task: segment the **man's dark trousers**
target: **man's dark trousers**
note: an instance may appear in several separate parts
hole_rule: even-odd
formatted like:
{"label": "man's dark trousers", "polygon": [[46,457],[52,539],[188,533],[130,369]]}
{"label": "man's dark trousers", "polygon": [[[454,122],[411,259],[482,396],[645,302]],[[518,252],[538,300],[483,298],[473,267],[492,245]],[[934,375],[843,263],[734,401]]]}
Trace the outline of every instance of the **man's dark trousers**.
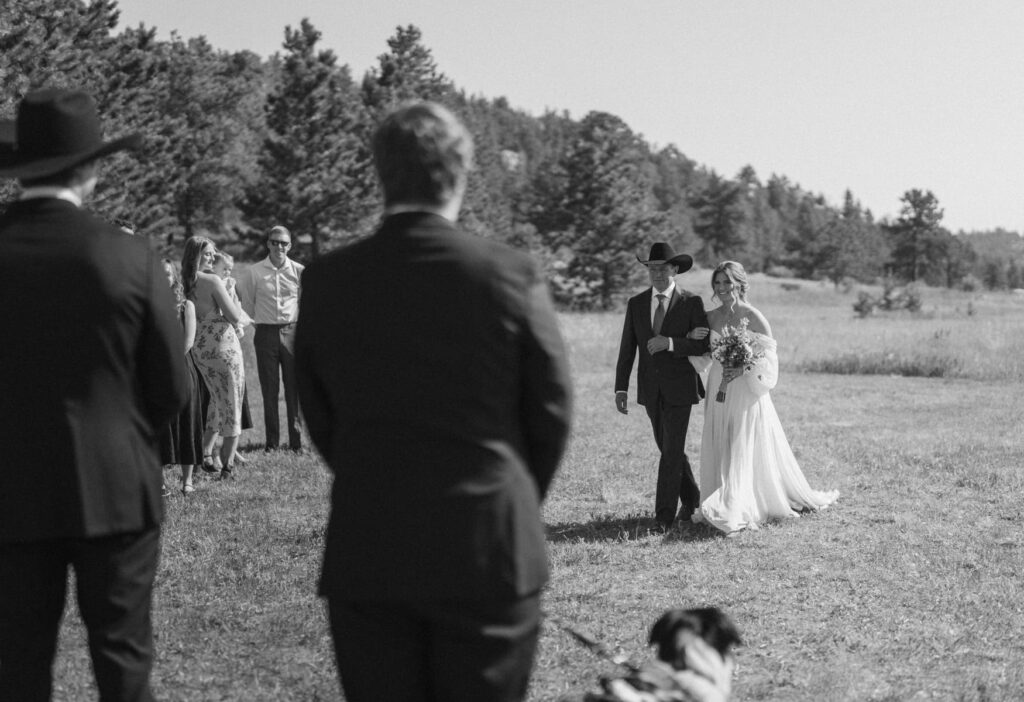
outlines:
{"label": "man's dark trousers", "polygon": [[254,346],[264,408],[266,448],[273,449],[279,446],[279,390],[283,381],[285,396],[289,447],[293,450],[301,449],[301,439],[297,389],[295,377],[294,346],[295,324],[255,324]]}
{"label": "man's dark trousers", "polygon": [[101,701],[149,702],[153,699],[148,682],[154,654],[150,616],[152,588],[159,557],[159,527],[141,532],[94,538],[62,539],[0,545],[0,700],[14,702],[48,702],[51,697],[51,669],[55,655],[59,628],[65,605],[68,566],[74,567],[78,606],[89,633],[88,645]]}
{"label": "man's dark trousers", "polygon": [[663,395],[659,394],[656,399],[647,403],[645,409],[650,419],[656,443],[661,454],[659,466],[655,502],[655,517],[658,522],[670,524],[676,517],[677,506],[681,501],[683,513],[692,513],[700,503],[700,494],[685,452],[686,439],[690,416],[693,405],[674,405],[666,403]]}
{"label": "man's dark trousers", "polygon": [[345,601],[341,598],[328,598],[329,614],[338,667],[346,698],[354,702],[375,702],[379,700],[402,700],[406,702],[441,702],[445,700],[472,700],[476,702],[517,702],[525,698],[540,631],[540,603],[539,594],[517,599],[495,600],[412,601],[405,604]]}

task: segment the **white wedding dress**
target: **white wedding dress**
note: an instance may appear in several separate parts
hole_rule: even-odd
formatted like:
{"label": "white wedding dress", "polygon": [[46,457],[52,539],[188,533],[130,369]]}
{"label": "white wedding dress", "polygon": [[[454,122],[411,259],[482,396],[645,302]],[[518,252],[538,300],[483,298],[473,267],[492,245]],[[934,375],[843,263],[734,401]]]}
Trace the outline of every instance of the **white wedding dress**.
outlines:
{"label": "white wedding dress", "polygon": [[[766,521],[796,516],[799,511],[824,509],[839,497],[838,491],[819,491],[811,489],[791,450],[769,394],[776,384],[778,376],[777,343],[769,336],[748,332],[764,356],[754,368],[727,384],[725,402],[716,401],[722,377],[722,365],[716,361],[712,362],[707,380],[699,482],[702,503],[694,521],[704,521],[729,534],[744,529],[756,529]],[[712,329],[711,340],[721,335]]]}

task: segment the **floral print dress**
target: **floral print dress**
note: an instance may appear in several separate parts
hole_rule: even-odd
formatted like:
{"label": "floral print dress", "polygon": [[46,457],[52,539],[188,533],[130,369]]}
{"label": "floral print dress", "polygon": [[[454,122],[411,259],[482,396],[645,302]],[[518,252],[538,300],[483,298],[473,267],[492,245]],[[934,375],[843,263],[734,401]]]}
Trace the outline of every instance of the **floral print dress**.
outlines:
{"label": "floral print dress", "polygon": [[217,310],[213,310],[197,323],[196,340],[192,352],[193,358],[206,385],[210,395],[206,426],[207,430],[212,430],[225,437],[238,436],[241,431],[241,415],[244,383],[243,357],[239,338],[233,325]]}

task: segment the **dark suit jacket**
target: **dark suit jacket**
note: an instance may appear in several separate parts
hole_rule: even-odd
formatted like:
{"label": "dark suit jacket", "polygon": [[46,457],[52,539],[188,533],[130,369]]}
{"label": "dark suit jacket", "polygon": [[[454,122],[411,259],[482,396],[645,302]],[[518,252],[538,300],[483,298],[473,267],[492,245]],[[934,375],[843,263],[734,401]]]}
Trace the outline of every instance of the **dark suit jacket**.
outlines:
{"label": "dark suit jacket", "polygon": [[661,334],[673,339],[673,352],[663,351],[653,355],[647,351],[647,343],[653,336],[651,313],[652,287],[629,299],[626,314],[616,369],[615,391],[626,391],[638,348],[637,399],[639,404],[644,405],[662,395],[667,403],[673,405],[696,404],[704,395],[703,384],[687,357],[703,355],[709,349],[709,339],[693,340],[685,338],[687,333],[697,327],[707,327],[708,323],[702,300],[699,296],[682,291],[677,284],[662,324]]}
{"label": "dark suit jacket", "polygon": [[71,537],[94,537],[139,531],[157,525],[162,518],[161,475],[154,434],[181,408],[187,392],[182,335],[166,278],[147,242],[133,237],[61,200],[46,198],[14,203],[0,219],[0,299],[4,304],[0,356],[0,542],[7,543]]}
{"label": "dark suit jacket", "polygon": [[546,287],[528,256],[460,231],[442,217],[421,212],[389,216],[374,236],[316,260],[306,268],[296,339],[296,364],[300,402],[312,440],[335,473],[321,590],[322,594],[353,600],[496,599],[517,597],[538,591],[547,579],[545,537],[538,508],[564,451],[570,424],[570,381],[562,342]]}

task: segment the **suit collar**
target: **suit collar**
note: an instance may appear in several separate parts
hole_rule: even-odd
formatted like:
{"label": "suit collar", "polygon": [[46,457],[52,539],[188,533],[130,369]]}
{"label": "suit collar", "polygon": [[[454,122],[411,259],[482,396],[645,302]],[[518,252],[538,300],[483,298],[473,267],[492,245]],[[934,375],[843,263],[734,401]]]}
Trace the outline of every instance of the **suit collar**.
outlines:
{"label": "suit collar", "polygon": [[63,199],[50,197],[41,197],[22,200],[17,200],[11,203],[6,210],[6,214],[10,215],[20,213],[28,213],[43,210],[81,211],[83,210],[71,202]]}
{"label": "suit collar", "polygon": [[679,297],[679,289],[674,280],[673,280],[665,291],[658,293],[652,286],[648,290],[650,297],[648,297],[648,301],[653,305],[655,299],[655,295],[660,294],[667,295],[668,304],[666,309],[670,309]]}
{"label": "suit collar", "polygon": [[20,201],[39,199],[57,199],[64,200],[73,204],[77,207],[82,207],[82,199],[73,189],[65,187],[55,186],[31,186],[24,188],[19,197]]}
{"label": "suit collar", "polygon": [[[671,297],[677,289],[678,287],[676,284],[675,280],[670,278],[669,286],[661,294],[665,294]],[[660,294],[654,288],[652,285],[650,289],[652,295]]]}
{"label": "suit collar", "polygon": [[448,226],[454,226],[454,223],[441,215],[433,212],[413,210],[404,210],[384,214],[383,221],[384,224],[400,223],[404,225],[411,223],[420,222],[427,223],[431,222],[442,223]]}
{"label": "suit collar", "polygon": [[384,218],[378,231],[382,233],[405,231],[416,229],[457,230],[456,225],[446,218],[435,213],[423,212],[400,212]]}

